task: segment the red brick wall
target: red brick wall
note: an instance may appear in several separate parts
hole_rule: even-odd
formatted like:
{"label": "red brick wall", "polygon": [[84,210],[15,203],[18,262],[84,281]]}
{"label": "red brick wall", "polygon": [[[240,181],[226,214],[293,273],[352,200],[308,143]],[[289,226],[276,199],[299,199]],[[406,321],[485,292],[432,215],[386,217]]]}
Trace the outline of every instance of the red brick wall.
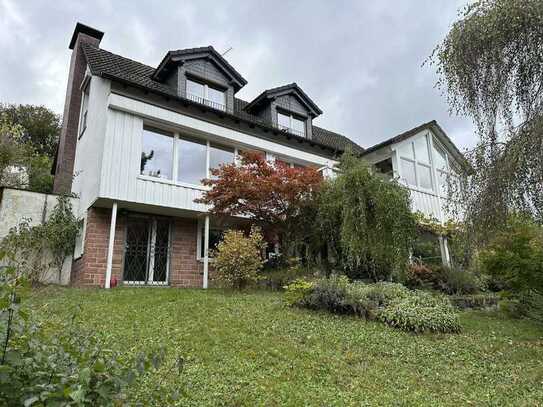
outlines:
{"label": "red brick wall", "polygon": [[[111,209],[95,208],[90,208],[87,214],[86,231],[83,256],[72,263],[71,284],[80,287],[104,287],[107,257]],[[177,218],[172,221],[172,235],[170,262],[170,285],[177,287],[202,287],[203,277],[203,264],[196,260],[197,243],[196,239],[197,233],[197,220]],[[112,270],[112,277],[116,277],[118,282],[122,285],[123,248],[124,250],[125,229],[127,220],[126,216],[119,215],[117,219]]]}

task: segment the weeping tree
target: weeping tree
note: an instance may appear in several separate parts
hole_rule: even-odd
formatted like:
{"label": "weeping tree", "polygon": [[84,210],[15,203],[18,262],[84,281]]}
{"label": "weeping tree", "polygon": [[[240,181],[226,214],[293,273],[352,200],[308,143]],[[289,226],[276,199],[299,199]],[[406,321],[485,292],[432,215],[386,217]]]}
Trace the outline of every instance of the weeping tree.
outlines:
{"label": "weeping tree", "polygon": [[479,0],[464,7],[445,39],[437,46],[427,62],[436,67],[438,75],[437,87],[446,95],[452,113],[468,116],[474,122],[478,136],[478,142],[475,148],[465,154],[473,169],[473,174],[460,185],[450,185],[451,202],[462,202],[462,207],[451,207],[453,211],[462,210],[471,236],[479,243],[484,243],[498,230],[502,229],[511,213],[520,212],[527,214],[539,223],[543,223],[543,2],[539,0]]}
{"label": "weeping tree", "polygon": [[341,157],[337,177],[324,183],[317,198],[313,230],[316,244],[328,246],[329,253],[351,278],[370,278],[376,281],[400,277],[406,267],[415,237],[416,225],[415,215],[411,212],[409,191],[395,181],[390,180],[372,171],[367,163],[348,152]]}

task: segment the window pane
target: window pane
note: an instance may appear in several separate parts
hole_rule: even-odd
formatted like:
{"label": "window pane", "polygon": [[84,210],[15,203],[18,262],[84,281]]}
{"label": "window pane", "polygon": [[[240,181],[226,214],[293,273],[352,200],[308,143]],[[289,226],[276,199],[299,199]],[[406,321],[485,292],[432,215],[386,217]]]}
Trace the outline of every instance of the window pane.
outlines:
{"label": "window pane", "polygon": [[277,113],[278,119],[278,124],[279,128],[286,129],[288,129],[290,126],[290,117],[281,113]]}
{"label": "window pane", "polygon": [[302,136],[305,136],[305,122],[301,120],[295,119],[297,118],[292,118],[292,129],[294,130],[295,134],[298,134]]}
{"label": "window pane", "polygon": [[208,87],[208,95],[207,99],[211,101],[212,103],[212,107],[216,108],[217,109],[225,110],[226,104],[226,97],[225,92],[215,89],[211,87]]}
{"label": "window pane", "polygon": [[202,179],[206,178],[206,151],[207,147],[205,143],[197,141],[193,141],[180,138],[177,143],[178,167],[177,181],[193,184],[200,184]]}
{"label": "window pane", "polygon": [[432,187],[431,168],[423,165],[418,164],[417,166],[418,172],[419,182],[419,186],[426,189],[432,189]]}
{"label": "window pane", "polygon": [[416,186],[415,168],[415,164],[413,162],[403,159],[401,159],[402,178],[407,184],[412,186]]}
{"label": "window pane", "polygon": [[413,148],[412,143],[409,143],[405,144],[398,149],[398,151],[401,157],[405,157],[407,158],[414,159]]}
{"label": "window pane", "polygon": [[428,148],[427,139],[425,135],[424,137],[416,139],[414,142],[415,152],[417,161],[426,163],[430,163],[429,152]]}
{"label": "window pane", "polygon": [[140,174],[167,179],[172,179],[173,147],[173,138],[171,135],[167,135],[146,129],[143,129],[143,142],[140,166]]}
{"label": "window pane", "polygon": [[[210,148],[210,169],[219,168],[220,165],[234,162],[234,150],[225,148],[218,147],[211,145]],[[210,172],[210,177],[214,177],[211,174]]]}
{"label": "window pane", "polygon": [[189,97],[192,96],[198,98],[204,99],[204,85],[201,84],[187,79],[186,84],[186,90]]}
{"label": "window pane", "polygon": [[441,149],[441,148],[435,146],[435,143],[434,146],[434,159],[436,168],[439,169],[447,170],[447,166],[445,154]]}

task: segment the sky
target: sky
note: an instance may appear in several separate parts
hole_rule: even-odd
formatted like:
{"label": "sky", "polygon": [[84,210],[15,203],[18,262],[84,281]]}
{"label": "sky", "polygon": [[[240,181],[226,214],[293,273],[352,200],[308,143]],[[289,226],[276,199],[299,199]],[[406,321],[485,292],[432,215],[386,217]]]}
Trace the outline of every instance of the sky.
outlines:
{"label": "sky", "polygon": [[122,1],[104,0],[84,1],[0,0],[0,102],[44,105],[62,114],[70,57],[68,46],[75,24],[79,21],[105,32],[101,47],[110,51],[156,67],[168,50],[212,45],[221,53],[231,48],[224,56],[249,82],[236,96],[250,101],[265,89],[296,82],[324,112],[313,122],[317,125],[345,135],[364,147],[368,147],[430,120],[436,119],[460,149],[470,148],[476,141],[472,124],[468,119],[450,115],[445,98],[435,86],[436,79],[435,68],[421,65],[447,33],[466,0],[416,0],[252,1],[238,0],[210,1],[198,0]]}

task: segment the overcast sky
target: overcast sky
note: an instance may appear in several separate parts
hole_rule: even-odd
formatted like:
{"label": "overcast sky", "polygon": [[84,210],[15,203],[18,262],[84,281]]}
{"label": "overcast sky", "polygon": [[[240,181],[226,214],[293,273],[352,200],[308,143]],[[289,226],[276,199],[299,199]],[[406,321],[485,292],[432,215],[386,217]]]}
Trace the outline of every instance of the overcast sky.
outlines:
{"label": "overcast sky", "polygon": [[223,1],[209,2],[200,0],[122,1],[105,0],[83,1],[0,0],[0,102],[43,104],[60,113],[63,108],[70,54],[68,44],[76,22],[80,21],[106,33],[100,47],[155,67],[168,50],[212,45],[221,53],[232,47],[225,57],[248,80],[248,84],[236,95],[249,101],[264,89],[295,82],[311,97],[324,112],[315,122],[319,126],[344,134],[363,146],[367,147],[435,118],[461,149],[474,145],[473,130],[469,120],[449,116],[447,103],[434,86],[436,79],[433,68],[420,65],[447,32],[465,0],[289,1]]}

